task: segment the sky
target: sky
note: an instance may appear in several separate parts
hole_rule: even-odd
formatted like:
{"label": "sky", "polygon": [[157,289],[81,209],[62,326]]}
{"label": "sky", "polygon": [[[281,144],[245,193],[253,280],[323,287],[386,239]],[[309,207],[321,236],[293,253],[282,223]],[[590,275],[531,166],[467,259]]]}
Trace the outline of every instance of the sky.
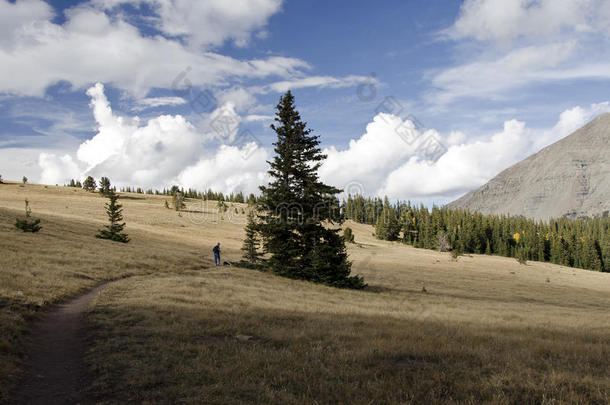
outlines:
{"label": "sky", "polygon": [[595,116],[610,110],[610,0],[413,0],[409,1],[173,0],[90,0],[86,1],[0,0],[0,173],[2,178],[61,185],[73,179],[109,177],[114,185],[162,188],[175,184],[188,188],[250,193],[266,182],[275,136],[270,127],[280,95],[291,89],[302,117],[320,138],[327,158],[319,173],[323,181],[348,192],[442,205],[487,182],[505,168],[570,134]]}

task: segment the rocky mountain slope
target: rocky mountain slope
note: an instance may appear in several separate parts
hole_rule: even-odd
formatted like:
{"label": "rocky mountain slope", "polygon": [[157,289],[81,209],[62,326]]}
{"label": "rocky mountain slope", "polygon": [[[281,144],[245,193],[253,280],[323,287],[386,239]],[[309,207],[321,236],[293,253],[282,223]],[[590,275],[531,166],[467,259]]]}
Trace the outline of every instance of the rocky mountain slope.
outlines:
{"label": "rocky mountain slope", "polygon": [[607,216],[610,209],[610,112],[597,117],[577,131],[507,169],[478,189],[471,191],[448,205],[452,208],[466,208],[488,214],[499,214],[522,215],[537,219],[586,216],[590,217]]}

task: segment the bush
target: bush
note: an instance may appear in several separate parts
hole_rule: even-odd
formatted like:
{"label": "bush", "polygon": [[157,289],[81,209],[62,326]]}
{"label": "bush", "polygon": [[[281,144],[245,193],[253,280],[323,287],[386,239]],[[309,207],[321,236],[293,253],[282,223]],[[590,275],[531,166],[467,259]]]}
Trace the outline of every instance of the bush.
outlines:
{"label": "bush", "polygon": [[355,238],[352,230],[350,227],[346,227],[343,232],[343,237],[345,241],[346,242],[351,243],[355,243]]}

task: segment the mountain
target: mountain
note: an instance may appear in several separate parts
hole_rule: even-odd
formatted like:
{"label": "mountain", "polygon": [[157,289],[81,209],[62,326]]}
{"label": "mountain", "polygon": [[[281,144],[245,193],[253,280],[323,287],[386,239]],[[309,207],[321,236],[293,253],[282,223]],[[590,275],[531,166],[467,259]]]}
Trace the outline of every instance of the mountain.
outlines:
{"label": "mountain", "polygon": [[536,219],[586,216],[590,217],[607,216],[610,209],[610,112],[598,116],[590,122],[570,135],[530,156],[505,170],[480,188],[469,192],[447,206],[454,208],[465,208],[487,214],[498,214],[521,215]]}

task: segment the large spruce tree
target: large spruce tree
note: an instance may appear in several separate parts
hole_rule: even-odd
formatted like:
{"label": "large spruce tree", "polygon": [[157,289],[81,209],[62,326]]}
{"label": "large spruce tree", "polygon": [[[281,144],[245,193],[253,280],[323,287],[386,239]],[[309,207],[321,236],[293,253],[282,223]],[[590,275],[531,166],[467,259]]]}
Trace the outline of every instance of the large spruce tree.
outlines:
{"label": "large spruce tree", "polygon": [[295,108],[293,95],[289,91],[280,98],[274,124],[270,125],[277,135],[277,140],[274,144],[275,157],[270,163],[269,173],[271,180],[268,186],[261,187],[262,195],[260,201],[262,212],[258,229],[263,239],[264,251],[270,255],[266,265],[277,274],[292,278],[303,279],[339,287],[360,288],[366,286],[360,276],[350,276],[351,264],[348,260],[344,240],[339,233],[339,229],[331,226],[341,222],[336,195],[342,191],[320,181],[317,171],[327,156],[321,153],[319,137],[312,135]]}

